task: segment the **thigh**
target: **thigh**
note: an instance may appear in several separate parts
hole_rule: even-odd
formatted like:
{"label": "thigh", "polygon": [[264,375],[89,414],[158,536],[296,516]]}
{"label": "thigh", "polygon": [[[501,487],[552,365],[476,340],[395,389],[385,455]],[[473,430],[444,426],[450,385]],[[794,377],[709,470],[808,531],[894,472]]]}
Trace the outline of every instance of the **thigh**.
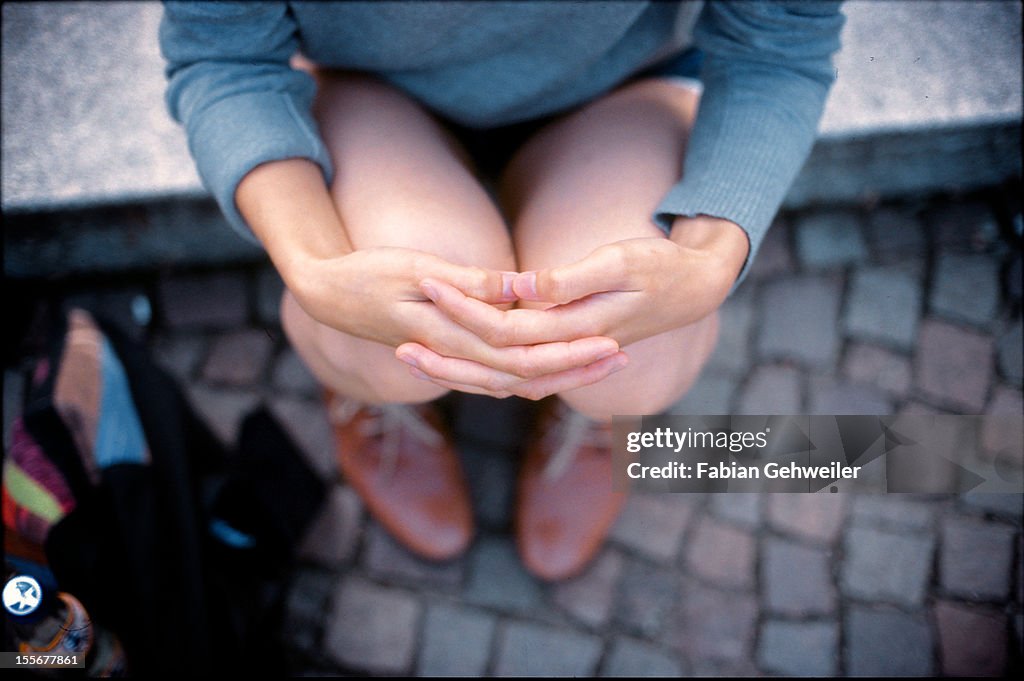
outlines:
{"label": "thigh", "polygon": [[[698,93],[668,81],[651,79],[630,84],[543,129],[520,150],[503,176],[501,200],[513,222],[513,238],[521,270],[545,269],[579,260],[601,245],[625,239],[648,237],[665,238],[666,234],[652,222],[652,215],[660,199],[681,176],[687,137],[697,111]],[[606,418],[616,413],[653,413],[665,409],[690,387],[713,349],[717,333],[717,318],[714,313],[693,324],[639,341],[626,348],[631,365],[605,380],[561,395],[571,406],[593,418]]]}
{"label": "thigh", "polygon": [[318,93],[313,110],[336,171],[330,192],[355,249],[382,246],[413,248],[437,254],[455,263],[511,270],[515,268],[508,231],[496,207],[469,168],[464,151],[427,111],[402,92],[372,77],[342,72],[317,71]]}

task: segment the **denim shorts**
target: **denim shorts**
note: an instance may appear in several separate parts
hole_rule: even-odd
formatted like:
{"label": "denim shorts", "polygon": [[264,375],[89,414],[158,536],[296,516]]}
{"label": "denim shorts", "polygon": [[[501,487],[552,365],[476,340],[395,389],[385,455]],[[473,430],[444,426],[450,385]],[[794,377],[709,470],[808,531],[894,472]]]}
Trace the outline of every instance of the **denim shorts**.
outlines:
{"label": "denim shorts", "polygon": [[[542,127],[565,114],[560,113],[509,125],[485,129],[470,128],[450,121],[443,122],[470,155],[478,172],[485,178],[495,179],[520,146]],[[654,77],[678,80],[682,86],[700,89],[699,76],[703,55],[697,48],[691,48],[681,53],[668,58],[632,76],[629,80]]]}

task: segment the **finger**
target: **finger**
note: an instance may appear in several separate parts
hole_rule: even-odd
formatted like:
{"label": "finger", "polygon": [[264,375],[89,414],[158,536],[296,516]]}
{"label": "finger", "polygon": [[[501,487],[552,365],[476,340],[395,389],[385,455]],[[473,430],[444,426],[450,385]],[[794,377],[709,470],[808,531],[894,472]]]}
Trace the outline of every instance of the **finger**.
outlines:
{"label": "finger", "polygon": [[433,382],[446,388],[481,394],[503,397],[514,394],[531,399],[539,399],[548,395],[592,384],[625,367],[629,358],[621,352],[583,367],[574,368],[526,380],[468,360],[444,357],[420,345],[416,350],[418,368],[409,367],[413,375]]}
{"label": "finger", "polygon": [[493,270],[480,267],[456,265],[441,258],[432,258],[424,264],[416,274],[419,280],[430,278],[442,280],[460,290],[463,294],[488,303],[504,303],[516,300],[516,296],[513,290],[513,282],[517,273]]}
{"label": "finger", "polygon": [[426,279],[420,285],[421,290],[447,316],[479,337],[489,345],[496,347],[523,346],[572,340],[600,335],[601,331],[597,324],[600,320],[591,315],[573,314],[574,310],[558,306],[546,310],[518,309],[503,311],[474,298],[466,296],[456,288],[438,280]]}
{"label": "finger", "polygon": [[595,250],[583,259],[573,263],[543,270],[519,273],[513,280],[513,290],[517,297],[524,300],[557,303],[567,303],[599,292],[631,290],[625,250],[621,244],[608,244]]}
{"label": "finger", "polygon": [[[441,309],[430,301],[414,303],[416,328],[429,329],[428,335],[414,336],[412,340],[444,356],[468,359],[523,378],[529,378],[570,368],[583,366],[613,354],[620,348],[614,339],[599,336],[532,345],[501,347],[492,346],[475,334],[447,317]],[[398,354],[399,359],[408,360],[409,351]]]}

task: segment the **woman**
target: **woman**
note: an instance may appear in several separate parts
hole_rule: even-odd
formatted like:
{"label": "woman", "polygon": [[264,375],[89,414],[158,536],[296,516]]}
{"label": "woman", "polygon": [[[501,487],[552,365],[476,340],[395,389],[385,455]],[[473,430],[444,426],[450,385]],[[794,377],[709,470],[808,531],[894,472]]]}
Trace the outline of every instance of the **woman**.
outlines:
{"label": "woman", "polygon": [[[546,580],[576,575],[595,554],[625,499],[611,490],[607,425],[612,414],[658,413],[691,386],[715,344],[718,308],[743,275],[811,145],[833,74],[830,60],[843,22],[836,3],[542,3],[168,3],[161,31],[171,113],[184,124],[202,177],[235,228],[264,246],[287,286],[281,313],[288,338],[329,393],[341,468],[377,519],[412,551],[440,561],[462,552],[472,536],[472,514],[458,461],[429,403],[450,390],[535,399],[559,396],[539,423],[521,473],[516,521],[520,552],[528,569]],[[493,201],[476,172],[482,164],[503,165]],[[694,45],[703,53],[703,96],[694,80]]]}

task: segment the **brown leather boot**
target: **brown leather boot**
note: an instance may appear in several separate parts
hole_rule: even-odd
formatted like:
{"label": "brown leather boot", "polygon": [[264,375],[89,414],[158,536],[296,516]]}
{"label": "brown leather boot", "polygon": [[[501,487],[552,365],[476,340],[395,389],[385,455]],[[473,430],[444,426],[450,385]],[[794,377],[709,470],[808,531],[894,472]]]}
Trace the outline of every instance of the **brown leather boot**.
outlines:
{"label": "brown leather boot", "polygon": [[338,464],[345,478],[359,494],[373,517],[397,540],[414,553],[427,559],[440,561],[454,558],[465,550],[473,536],[473,519],[469,493],[457,455],[434,407],[430,405],[368,405],[327,392],[325,396],[336,439]]}
{"label": "brown leather boot", "polygon": [[537,437],[528,449],[519,480],[516,526],[518,548],[524,564],[530,572],[545,580],[561,580],[579,574],[595,556],[625,503],[627,493],[612,490],[611,424],[591,421],[559,401],[543,411],[538,424]]}

